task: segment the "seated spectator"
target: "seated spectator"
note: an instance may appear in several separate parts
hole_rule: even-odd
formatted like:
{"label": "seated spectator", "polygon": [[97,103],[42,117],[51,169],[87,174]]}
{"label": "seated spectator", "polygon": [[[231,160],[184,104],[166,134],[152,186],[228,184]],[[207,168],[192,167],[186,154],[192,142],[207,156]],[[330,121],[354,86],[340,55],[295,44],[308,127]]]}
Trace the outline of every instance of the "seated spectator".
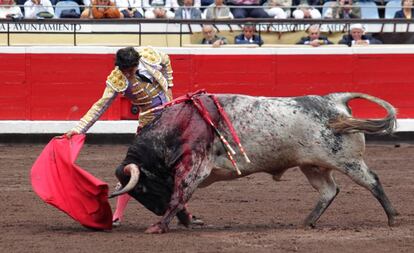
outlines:
{"label": "seated spectator", "polygon": [[320,34],[320,30],[319,25],[313,25],[308,28],[308,36],[304,37],[302,37],[300,41],[297,44],[309,45],[313,47],[320,47],[318,46],[323,45],[334,44],[330,41],[329,41],[327,37]]}
{"label": "seated spectator", "polygon": [[232,17],[230,10],[230,8],[224,4],[224,0],[215,0],[214,3],[208,6],[205,12],[205,18],[208,19],[231,19]]}
{"label": "seated spectator", "polygon": [[[123,16],[118,9],[114,3],[109,0],[93,0],[92,3],[92,8],[87,8],[82,12],[81,17],[82,18],[104,19],[107,18],[123,18]],[[92,13],[90,13],[90,9],[92,9]]]}
{"label": "seated spectator", "polygon": [[54,17],[54,9],[51,4],[50,0],[27,0],[24,5],[24,17],[30,19],[46,17],[50,18]]}
{"label": "seated spectator", "polygon": [[270,17],[274,17],[276,19],[286,19],[289,15],[290,17],[290,8],[292,4],[292,0],[269,0],[263,5],[265,8],[265,10]]}
{"label": "seated spectator", "polygon": [[243,33],[235,37],[235,44],[254,44],[261,45],[264,43],[261,37],[260,36],[255,34],[255,26],[252,24],[246,24],[243,28]]}
{"label": "seated spectator", "polygon": [[142,1],[140,0],[116,0],[116,4],[119,8],[119,10],[122,14],[124,18],[143,18],[143,12],[144,14],[142,7]]}
{"label": "seated spectator", "polygon": [[292,16],[296,19],[320,19],[322,16],[319,10],[310,6],[306,3],[304,3],[299,5],[298,5],[296,10],[293,11]]}
{"label": "seated spectator", "polygon": [[337,1],[332,7],[328,9],[326,15],[325,13],[325,18],[346,19],[358,19],[362,16],[361,15],[360,7],[353,5],[353,0],[337,0]]}
{"label": "seated spectator", "polygon": [[172,10],[171,12],[171,8],[179,8],[178,4],[176,0],[144,0],[143,2],[143,6],[146,10],[145,11],[145,18],[155,19],[156,18],[165,18],[172,19],[176,16]]}
{"label": "seated spectator", "polygon": [[0,17],[1,19],[8,18],[22,18],[23,16],[20,7],[18,7],[14,1],[15,0],[2,0],[0,3]]}
{"label": "seated spectator", "polygon": [[203,25],[202,29],[203,39],[201,42],[201,44],[210,44],[214,47],[218,47],[222,45],[227,44],[227,42],[226,38],[216,35],[216,31],[214,27],[211,25]]}
{"label": "seated spectator", "polygon": [[413,0],[401,0],[402,10],[397,11],[395,14],[394,18],[411,19],[414,17]]}
{"label": "seated spectator", "polygon": [[380,40],[376,39],[371,36],[367,35],[365,35],[365,28],[363,25],[359,24],[352,24],[350,27],[350,34],[345,34],[342,38],[338,43],[339,44],[344,44],[349,46],[358,45],[381,44],[383,43]]}
{"label": "seated spectator", "polygon": [[179,7],[175,12],[175,18],[178,19],[201,19],[201,11],[197,8],[193,7],[193,0],[184,0],[183,2],[183,6]]}
{"label": "seated spectator", "polygon": [[[174,2],[173,4],[174,6],[178,5],[179,6],[183,6],[184,4],[184,0],[173,0],[173,2],[176,1],[176,5]],[[193,6],[199,8],[201,7],[201,0],[194,0],[194,2]],[[212,4],[214,1],[215,0],[212,0]],[[174,9],[177,9],[175,6]]]}
{"label": "seated spectator", "polygon": [[[261,0],[228,0],[227,3],[231,8],[231,11],[235,19],[236,18],[269,18],[269,15],[265,12],[263,7],[261,5],[260,7]],[[243,8],[235,8],[232,6],[239,6]],[[252,7],[250,8],[244,8],[246,7]]]}

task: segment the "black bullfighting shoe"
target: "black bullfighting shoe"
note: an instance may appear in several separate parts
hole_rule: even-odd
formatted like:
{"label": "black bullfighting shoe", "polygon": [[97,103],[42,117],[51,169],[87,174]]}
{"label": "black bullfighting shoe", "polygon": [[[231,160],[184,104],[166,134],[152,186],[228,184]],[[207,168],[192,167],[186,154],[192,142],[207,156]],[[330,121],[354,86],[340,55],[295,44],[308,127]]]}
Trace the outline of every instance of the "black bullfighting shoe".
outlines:
{"label": "black bullfighting shoe", "polygon": [[116,219],[112,222],[112,226],[114,227],[118,227],[121,226],[121,222],[120,219]]}

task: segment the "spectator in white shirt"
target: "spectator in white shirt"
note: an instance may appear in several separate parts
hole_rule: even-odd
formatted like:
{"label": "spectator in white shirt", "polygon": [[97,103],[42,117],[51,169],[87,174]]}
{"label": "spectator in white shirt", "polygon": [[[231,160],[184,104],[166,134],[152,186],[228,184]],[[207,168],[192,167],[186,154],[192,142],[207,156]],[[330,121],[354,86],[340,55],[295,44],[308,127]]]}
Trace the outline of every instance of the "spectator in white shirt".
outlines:
{"label": "spectator in white shirt", "polygon": [[177,1],[178,0],[143,0],[143,6],[146,10],[145,11],[145,18],[151,18],[149,19],[160,18],[167,18],[171,19],[175,17],[175,16],[174,12],[170,10],[173,8],[175,9],[179,7]]}
{"label": "spectator in white shirt", "polygon": [[290,17],[290,8],[292,4],[292,0],[268,0],[263,6],[265,7],[265,11],[267,12],[270,17],[274,17],[276,19],[286,19],[289,15]]}
{"label": "spectator in white shirt", "polygon": [[292,16],[296,19],[318,19],[322,18],[322,16],[319,10],[305,3],[297,6],[297,8],[294,12],[293,10]]}
{"label": "spectator in white shirt", "polygon": [[0,17],[1,19],[15,17],[15,18],[19,18],[23,17],[20,7],[17,6],[14,0],[1,0],[0,5]]}
{"label": "spectator in white shirt", "polygon": [[24,5],[24,16],[25,18],[32,19],[37,18],[37,15],[42,12],[47,12],[53,15],[54,17],[54,9],[51,4],[50,0],[27,0]]}

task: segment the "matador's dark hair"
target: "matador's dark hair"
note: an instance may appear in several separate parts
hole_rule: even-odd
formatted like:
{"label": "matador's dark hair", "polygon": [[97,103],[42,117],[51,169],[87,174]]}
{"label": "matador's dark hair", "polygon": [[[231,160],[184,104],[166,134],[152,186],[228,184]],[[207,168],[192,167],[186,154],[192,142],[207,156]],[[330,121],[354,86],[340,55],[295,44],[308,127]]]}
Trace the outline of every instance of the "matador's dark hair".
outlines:
{"label": "matador's dark hair", "polygon": [[138,52],[132,47],[125,47],[127,48],[122,48],[117,51],[116,54],[115,66],[117,66],[122,70],[130,68],[138,65],[139,63],[140,56]]}

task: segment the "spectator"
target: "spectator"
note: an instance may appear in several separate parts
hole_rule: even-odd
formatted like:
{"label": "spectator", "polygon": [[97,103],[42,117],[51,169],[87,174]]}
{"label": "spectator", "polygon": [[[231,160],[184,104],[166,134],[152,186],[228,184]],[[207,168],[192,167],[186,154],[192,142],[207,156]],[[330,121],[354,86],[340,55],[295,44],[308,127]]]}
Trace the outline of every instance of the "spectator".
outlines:
{"label": "spectator", "polygon": [[296,19],[302,19],[306,18],[311,19],[320,19],[322,16],[319,10],[313,7],[306,3],[301,3],[303,4],[298,5],[296,10],[293,11],[292,16]]}
{"label": "spectator", "polygon": [[51,4],[50,0],[27,0],[24,5],[24,17],[29,19],[40,18],[45,17],[50,18],[54,17],[54,9]]}
{"label": "spectator", "polygon": [[[194,0],[194,2],[193,6],[199,8],[201,7],[201,0]],[[177,2],[178,6],[183,6],[184,4],[184,0],[174,0]],[[214,1],[215,0],[212,0],[212,4]]]}
{"label": "spectator", "polygon": [[353,5],[353,0],[338,0],[332,7],[328,9],[326,15],[325,13],[325,18],[346,19],[358,19],[362,16],[361,15],[360,7]]}
{"label": "spectator", "polygon": [[15,0],[1,0],[0,5],[0,17],[1,19],[8,18],[22,18],[23,16],[20,7],[18,7],[14,1]]}
{"label": "spectator", "polygon": [[214,47],[219,47],[222,45],[227,44],[227,42],[226,38],[216,35],[216,31],[215,28],[211,25],[203,25],[202,31],[203,37],[203,41],[202,39],[201,44],[210,44]]}
{"label": "spectator", "polygon": [[155,19],[156,18],[166,18],[171,19],[175,17],[175,15],[173,11],[171,11],[171,8],[179,8],[178,4],[176,0],[143,0],[143,7],[146,8],[145,14],[145,18]]}
{"label": "spectator", "polygon": [[79,8],[84,8],[81,6],[89,6],[90,4],[90,0],[50,0],[53,6],[55,6],[58,2],[62,2],[69,1],[75,2],[81,7]]}
{"label": "spectator", "polygon": [[235,44],[254,44],[261,45],[264,43],[261,37],[260,36],[255,34],[255,26],[251,24],[246,24],[243,28],[243,33],[235,37]]}
{"label": "spectator", "polygon": [[414,17],[413,0],[401,0],[402,10],[397,11],[395,14],[394,18],[412,19]]}
{"label": "spectator", "polygon": [[183,6],[178,8],[175,13],[175,18],[178,19],[201,19],[201,11],[197,8],[193,7],[193,0],[184,0],[183,5]]}
{"label": "spectator", "polygon": [[205,12],[205,18],[208,19],[231,19],[232,17],[230,10],[230,8],[224,4],[224,0],[215,0],[214,3],[208,6]]}
{"label": "spectator", "polygon": [[329,41],[327,37],[320,34],[320,30],[319,25],[313,25],[308,28],[308,36],[304,37],[302,37],[300,41],[296,44],[309,45],[313,47],[320,47],[318,46],[323,45],[334,44],[330,41]]}
{"label": "spectator", "polygon": [[367,35],[365,35],[365,28],[363,25],[359,24],[352,24],[350,27],[350,34],[348,34],[344,35],[342,39],[337,43],[340,44],[344,44],[349,46],[358,45],[380,44],[382,44],[381,40],[376,39],[371,36]]}
{"label": "spectator", "polygon": [[140,0],[115,0],[117,1],[116,4],[119,8],[119,10],[122,14],[124,18],[143,18],[143,12],[144,14],[142,7],[142,1]]}
{"label": "spectator", "polygon": [[[55,17],[59,18],[79,18],[81,17],[81,13],[85,10],[84,9],[89,7],[90,5],[91,7],[91,0],[51,0],[53,6],[55,7],[55,15],[59,14],[59,17],[57,16]],[[60,2],[74,2],[78,4],[79,6],[79,13],[74,9],[66,9],[64,6],[63,8],[65,9],[61,9],[60,14],[56,10],[59,7],[55,6]]]}
{"label": "spectator", "polygon": [[[118,9],[114,3],[109,0],[93,0],[92,3],[92,8],[87,8],[82,12],[81,17],[82,18],[92,18],[96,19],[113,18],[123,18],[123,16]],[[92,13],[90,13],[90,9],[92,9]]]}
{"label": "spectator", "polygon": [[233,6],[238,6],[243,8],[236,8],[232,7],[231,9],[232,15],[233,13],[234,18],[269,18],[269,15],[265,12],[263,7],[261,5],[260,7],[261,0],[228,0],[226,5]]}
{"label": "spectator", "polygon": [[265,10],[270,17],[273,17],[277,19],[286,19],[289,15],[290,17],[290,8],[292,4],[292,0],[269,0],[263,5],[265,6]]}

